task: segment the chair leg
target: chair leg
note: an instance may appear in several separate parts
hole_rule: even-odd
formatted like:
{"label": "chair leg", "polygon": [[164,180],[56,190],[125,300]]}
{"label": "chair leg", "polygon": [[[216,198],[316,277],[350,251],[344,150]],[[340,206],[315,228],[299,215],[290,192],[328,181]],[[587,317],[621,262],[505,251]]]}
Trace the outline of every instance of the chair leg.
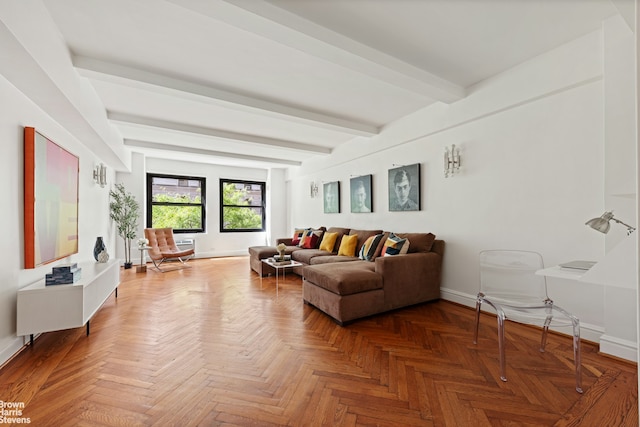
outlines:
{"label": "chair leg", "polygon": [[574,357],[576,380],[576,391],[579,393],[583,393],[582,384],[582,375],[581,360],[580,337],[580,328],[579,323],[575,318],[573,321],[573,337]]}
{"label": "chair leg", "polygon": [[505,322],[505,318],[504,313],[498,312],[497,316],[498,328],[499,361],[500,367],[500,378],[503,382],[507,381],[506,375],[505,344],[505,336],[504,332]]}
{"label": "chair leg", "polygon": [[166,272],[160,268],[160,266],[164,261],[164,259],[160,260],[160,262],[155,262],[157,261],[152,259],[152,261],[156,270],[163,273]]}
{"label": "chair leg", "polygon": [[546,345],[549,327],[552,320],[552,316],[547,316],[544,323],[542,330],[542,335],[540,347],[539,351],[541,352],[545,352]]}
{"label": "chair leg", "polygon": [[476,302],[476,318],[474,335],[473,344],[477,344],[478,339],[479,325],[480,316],[482,300],[479,296]]}
{"label": "chair leg", "polygon": [[187,268],[191,268],[191,266],[186,264],[187,261],[191,259],[191,256],[189,256],[184,260],[180,257],[177,258],[181,263],[183,267]]}

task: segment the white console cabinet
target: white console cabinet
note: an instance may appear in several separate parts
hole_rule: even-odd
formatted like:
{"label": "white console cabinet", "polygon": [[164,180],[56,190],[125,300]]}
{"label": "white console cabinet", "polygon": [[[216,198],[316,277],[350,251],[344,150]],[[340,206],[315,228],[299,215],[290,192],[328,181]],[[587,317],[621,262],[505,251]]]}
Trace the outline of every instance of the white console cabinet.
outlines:
{"label": "white console cabinet", "polygon": [[78,263],[82,269],[81,278],[77,283],[71,284],[45,286],[45,279],[41,280],[18,290],[17,295],[17,336],[24,336],[30,335],[33,342],[33,334],[79,327],[86,325],[89,335],[89,321],[115,289],[117,298],[117,288],[120,282],[120,267],[117,260],[111,260],[106,263]]}

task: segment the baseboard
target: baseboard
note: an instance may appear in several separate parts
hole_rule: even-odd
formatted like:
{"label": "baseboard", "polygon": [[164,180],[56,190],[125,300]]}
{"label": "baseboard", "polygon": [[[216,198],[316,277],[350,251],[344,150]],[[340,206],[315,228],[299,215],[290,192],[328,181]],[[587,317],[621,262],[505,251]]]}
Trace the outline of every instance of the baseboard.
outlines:
{"label": "baseboard", "polygon": [[600,338],[600,352],[602,353],[634,362],[638,363],[638,347],[636,342],[622,339],[604,334]]}
{"label": "baseboard", "polygon": [[[441,299],[449,301],[473,308],[475,308],[476,300],[476,295],[473,295],[446,288],[441,288]],[[602,347],[601,338],[604,334],[604,330],[602,327],[587,323],[581,322],[580,328],[581,338],[587,341],[591,341],[600,345],[600,351],[604,353],[608,353],[608,351],[604,351]],[[569,335],[566,328],[560,329],[551,329],[562,334]],[[610,353],[615,356],[627,359],[627,358],[618,354]],[[628,359],[635,361],[638,359]]]}
{"label": "baseboard", "polygon": [[246,249],[243,250],[229,251],[218,251],[198,252],[195,254],[195,258],[212,258],[223,257],[250,256]]}
{"label": "baseboard", "polygon": [[1,367],[14,357],[22,348],[26,344],[25,337],[17,337],[12,340],[8,346],[0,352],[0,367]]}

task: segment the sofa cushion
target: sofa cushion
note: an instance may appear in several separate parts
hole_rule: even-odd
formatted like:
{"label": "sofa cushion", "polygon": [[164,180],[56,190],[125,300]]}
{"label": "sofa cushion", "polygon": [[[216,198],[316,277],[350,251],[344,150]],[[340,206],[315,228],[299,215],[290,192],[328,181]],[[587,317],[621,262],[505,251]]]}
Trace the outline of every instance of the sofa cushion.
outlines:
{"label": "sofa cushion", "polygon": [[358,241],[358,237],[355,233],[354,235],[343,236],[338,252],[338,255],[341,255],[353,257],[356,253],[356,249]]}
{"label": "sofa cushion", "polygon": [[344,262],[357,261],[361,260],[358,257],[340,256],[333,254],[329,255],[321,255],[315,256],[310,259],[310,265],[333,263]]}
{"label": "sofa cushion", "polygon": [[330,265],[326,264],[313,265],[304,267],[303,272],[304,279],[315,285],[339,295],[349,295],[383,288],[383,283],[382,276],[375,272],[375,266],[371,263],[363,261],[355,261]]}
{"label": "sofa cushion", "polygon": [[394,233],[399,237],[408,239],[410,242],[408,253],[423,252],[431,252],[436,236],[431,233]]}
{"label": "sofa cushion", "polygon": [[[254,246],[247,249],[251,257],[255,259],[260,260],[272,257],[278,253],[276,246]],[[287,246],[285,249],[285,254],[289,255],[293,253],[298,251],[303,252],[299,247],[295,246]]]}
{"label": "sofa cushion", "polygon": [[300,262],[304,264],[310,264],[312,259],[318,256],[323,256],[330,255],[332,253],[318,249],[301,249],[296,251],[291,254],[291,258],[295,261]]}
{"label": "sofa cushion", "polygon": [[389,256],[406,254],[410,246],[410,241],[406,238],[402,238],[398,236],[393,233],[390,233],[384,245],[382,252],[382,256]]}
{"label": "sofa cushion", "polygon": [[329,231],[325,232],[322,238],[319,249],[329,252],[334,252],[335,245],[338,237],[338,233],[336,232],[327,232]]}
{"label": "sofa cushion", "polygon": [[361,249],[359,253],[359,258],[366,261],[373,261],[378,253],[378,248],[380,243],[386,235],[382,233],[370,237],[366,240]]}

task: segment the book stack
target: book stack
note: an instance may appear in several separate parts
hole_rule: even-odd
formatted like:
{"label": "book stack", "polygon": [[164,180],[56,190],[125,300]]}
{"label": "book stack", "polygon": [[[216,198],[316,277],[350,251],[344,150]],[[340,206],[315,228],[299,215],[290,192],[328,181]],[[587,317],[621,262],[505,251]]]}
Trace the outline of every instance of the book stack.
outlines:
{"label": "book stack", "polygon": [[77,263],[70,264],[66,264],[55,267],[52,268],[52,273],[45,276],[45,285],[47,286],[51,285],[70,284],[75,283],[80,280],[81,276],[81,268],[77,266]]}
{"label": "book stack", "polygon": [[291,264],[291,259],[290,255],[286,255],[282,258],[281,258],[277,255],[272,258],[272,264],[278,266],[284,265]]}

